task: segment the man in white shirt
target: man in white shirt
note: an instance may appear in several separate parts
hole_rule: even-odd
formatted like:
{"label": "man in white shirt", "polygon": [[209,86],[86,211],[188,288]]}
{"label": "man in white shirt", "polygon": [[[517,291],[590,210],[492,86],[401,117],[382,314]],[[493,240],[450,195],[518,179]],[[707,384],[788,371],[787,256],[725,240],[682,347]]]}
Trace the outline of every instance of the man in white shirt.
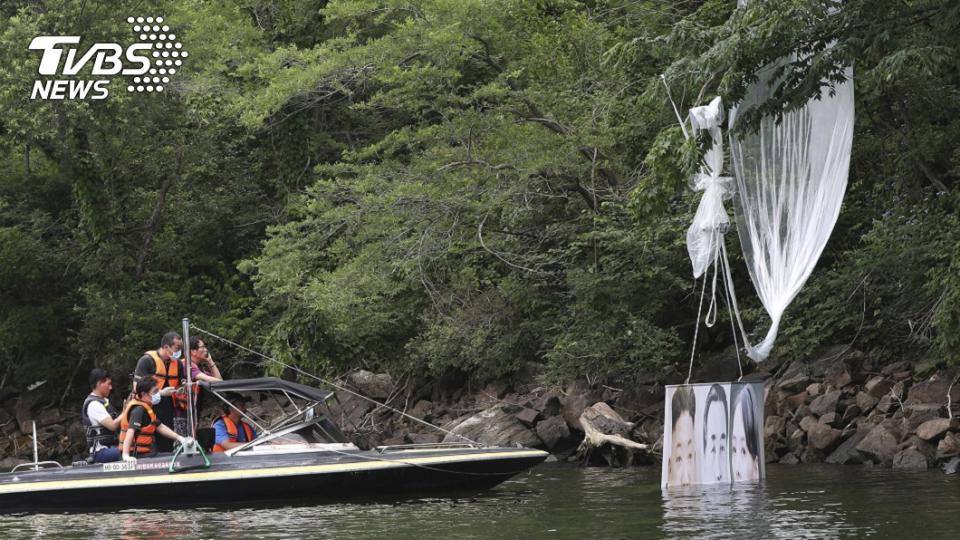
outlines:
{"label": "man in white shirt", "polygon": [[91,371],[89,379],[92,390],[90,395],[85,399],[81,411],[81,419],[87,442],[89,453],[94,463],[107,463],[121,460],[121,453],[116,434],[119,427],[118,414],[109,401],[109,395],[112,390],[112,381],[108,372],[100,368],[95,368]]}

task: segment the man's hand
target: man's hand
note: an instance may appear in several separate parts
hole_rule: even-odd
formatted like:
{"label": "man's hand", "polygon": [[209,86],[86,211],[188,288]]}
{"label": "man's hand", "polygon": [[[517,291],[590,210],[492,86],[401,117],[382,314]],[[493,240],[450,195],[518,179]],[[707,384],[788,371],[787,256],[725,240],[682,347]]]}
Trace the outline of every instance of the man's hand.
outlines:
{"label": "man's hand", "polygon": [[137,458],[129,455],[123,455],[122,457],[122,461],[135,463],[137,462]]}
{"label": "man's hand", "polygon": [[166,387],[162,389],[159,392],[162,397],[169,397],[173,395],[178,389],[176,388],[170,387]]}

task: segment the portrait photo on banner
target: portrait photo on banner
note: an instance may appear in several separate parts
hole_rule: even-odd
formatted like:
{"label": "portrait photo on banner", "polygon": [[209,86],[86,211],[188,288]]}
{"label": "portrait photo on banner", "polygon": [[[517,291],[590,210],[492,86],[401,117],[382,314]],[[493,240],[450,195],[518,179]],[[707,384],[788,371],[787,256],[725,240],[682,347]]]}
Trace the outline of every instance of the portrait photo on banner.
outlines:
{"label": "portrait photo on banner", "polygon": [[753,481],[761,479],[764,473],[762,430],[763,414],[763,383],[708,383],[707,384],[673,385],[666,387],[662,474],[661,487]]}

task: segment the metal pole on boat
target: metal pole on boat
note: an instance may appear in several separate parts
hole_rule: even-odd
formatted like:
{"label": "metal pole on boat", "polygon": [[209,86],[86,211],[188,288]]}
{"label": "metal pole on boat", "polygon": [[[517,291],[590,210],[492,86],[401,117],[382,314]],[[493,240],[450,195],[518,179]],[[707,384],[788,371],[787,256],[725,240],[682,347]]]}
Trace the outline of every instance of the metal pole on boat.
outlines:
{"label": "metal pole on boat", "polygon": [[33,448],[34,467],[35,472],[39,470],[38,447],[36,427],[36,422],[32,421]]}
{"label": "metal pole on boat", "polygon": [[182,319],[182,328],[185,354],[184,355],[184,370],[186,373],[187,405],[187,417],[189,429],[189,435],[195,438],[196,434],[194,420],[192,381],[191,373],[192,369],[192,361],[190,347],[190,335],[189,337],[190,321],[186,317]]}

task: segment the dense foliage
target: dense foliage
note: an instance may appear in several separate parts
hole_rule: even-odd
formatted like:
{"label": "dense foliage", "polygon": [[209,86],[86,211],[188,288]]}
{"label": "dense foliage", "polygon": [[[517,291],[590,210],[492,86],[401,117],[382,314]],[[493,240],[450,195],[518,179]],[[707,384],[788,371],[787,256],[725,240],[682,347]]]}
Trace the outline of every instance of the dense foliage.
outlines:
{"label": "dense foliage", "polygon": [[[0,104],[0,379],[21,386],[43,378],[78,383],[93,364],[128,374],[137,357],[188,314],[197,324],[311,370],[337,373],[357,366],[423,376],[459,371],[481,380],[529,368],[555,378],[627,379],[688,359],[698,302],[683,241],[697,199],[686,187],[702,149],[681,135],[664,87],[684,110],[718,95],[735,102],[758,67],[793,53],[776,99],[752,114],[777,114],[803,103],[855,65],[857,118],[850,187],[836,231],[809,285],[788,311],[778,351],[802,355],[821,345],[851,342],[881,358],[928,354],[953,359],[960,344],[960,144],[960,5],[950,0],[757,0],[738,10],[735,1],[417,0],[293,1],[20,1],[0,6]],[[125,17],[148,12],[165,16],[192,56],[162,96],[113,91],[106,101],[30,100],[39,54],[25,47],[35,35],[82,35],[85,43],[128,40]],[[734,262],[748,328],[763,328],[762,315],[740,260]],[[701,332],[700,351],[722,351],[732,343],[724,316],[715,328]],[[254,371],[243,352],[218,345],[229,375]]]}

